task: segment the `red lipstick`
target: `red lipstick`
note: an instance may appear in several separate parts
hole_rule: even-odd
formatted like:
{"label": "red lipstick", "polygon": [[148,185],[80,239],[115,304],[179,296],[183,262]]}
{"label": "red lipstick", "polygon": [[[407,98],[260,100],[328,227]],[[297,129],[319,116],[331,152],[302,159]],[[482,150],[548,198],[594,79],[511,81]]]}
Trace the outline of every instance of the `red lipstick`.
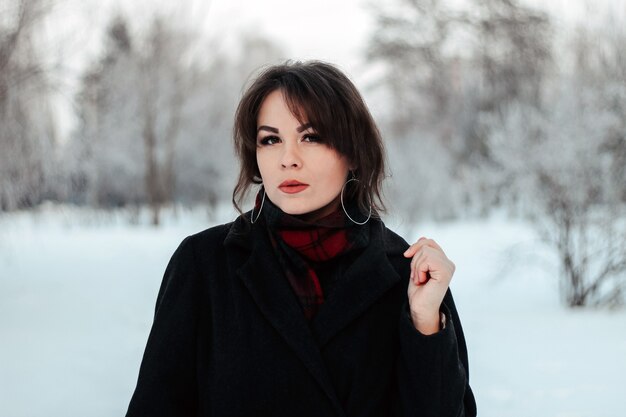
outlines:
{"label": "red lipstick", "polygon": [[282,191],[289,194],[292,194],[300,192],[307,188],[310,185],[303,183],[302,183],[296,180],[286,180],[280,184],[278,188]]}

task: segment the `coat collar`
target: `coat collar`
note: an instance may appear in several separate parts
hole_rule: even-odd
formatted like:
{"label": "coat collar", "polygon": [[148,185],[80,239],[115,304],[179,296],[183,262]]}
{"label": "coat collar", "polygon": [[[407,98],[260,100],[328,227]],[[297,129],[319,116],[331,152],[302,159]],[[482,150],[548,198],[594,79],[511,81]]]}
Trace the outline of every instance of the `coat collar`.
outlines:
{"label": "coat collar", "polygon": [[370,243],[346,271],[311,323],[307,322],[298,301],[282,271],[273,251],[264,225],[260,222],[251,225],[242,218],[246,213],[234,222],[225,240],[225,245],[233,251],[228,251],[231,270],[235,271],[250,293],[261,312],[294,351],[321,386],[339,411],[341,408],[320,353],[321,348],[343,329],[362,314],[388,290],[399,282],[401,278],[391,264],[388,256],[400,254],[409,246],[405,241],[385,228],[381,220],[372,219]]}
{"label": "coat collar", "polygon": [[343,329],[362,314],[386,292],[402,279],[390,262],[388,256],[406,250],[406,246],[385,239],[386,231],[384,224],[379,220],[371,219],[370,243],[346,270],[328,298],[321,307],[311,324],[312,330],[316,337],[318,344],[321,348]]}

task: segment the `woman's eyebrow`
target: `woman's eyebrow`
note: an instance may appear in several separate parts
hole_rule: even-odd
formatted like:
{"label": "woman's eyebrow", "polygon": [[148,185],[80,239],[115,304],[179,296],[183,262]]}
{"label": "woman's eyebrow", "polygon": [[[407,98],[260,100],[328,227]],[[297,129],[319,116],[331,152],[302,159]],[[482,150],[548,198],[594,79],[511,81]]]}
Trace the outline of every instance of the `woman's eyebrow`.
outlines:
{"label": "woman's eyebrow", "polygon": [[312,125],[311,123],[307,123],[297,128],[297,132],[300,133],[313,126]]}
{"label": "woman's eyebrow", "polygon": [[269,126],[263,125],[259,127],[258,126],[257,133],[262,130],[268,131],[274,133],[279,133],[279,130],[276,128],[271,127]]}
{"label": "woman's eyebrow", "polygon": [[[274,133],[279,133],[279,129],[269,126],[263,125],[258,127],[257,132],[257,133],[262,130],[268,131]],[[302,125],[297,128],[297,132],[300,133],[313,126],[310,122],[306,124]]]}

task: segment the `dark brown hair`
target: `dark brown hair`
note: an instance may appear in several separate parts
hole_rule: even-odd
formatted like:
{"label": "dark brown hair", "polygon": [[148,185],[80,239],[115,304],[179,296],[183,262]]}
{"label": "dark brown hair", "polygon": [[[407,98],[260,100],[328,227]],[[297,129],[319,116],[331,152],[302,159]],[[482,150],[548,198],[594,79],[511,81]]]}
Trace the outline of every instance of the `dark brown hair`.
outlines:
{"label": "dark brown hair", "polygon": [[345,198],[356,199],[360,211],[368,214],[371,204],[373,216],[385,211],[382,195],[382,182],[385,176],[384,169],[385,154],[380,133],[362,97],[352,82],[338,69],[330,64],[318,61],[294,62],[288,61],[283,64],[271,66],[263,70],[246,90],[236,110],[234,126],[234,139],[235,151],[240,161],[240,173],[233,193],[232,202],[238,212],[242,212],[239,206],[252,185],[262,183],[256,159],[257,141],[257,121],[259,112],[264,99],[275,90],[281,90],[290,110],[300,123],[310,123],[326,144],[347,158],[350,165],[354,167],[353,174],[359,181],[351,181],[345,192]]}

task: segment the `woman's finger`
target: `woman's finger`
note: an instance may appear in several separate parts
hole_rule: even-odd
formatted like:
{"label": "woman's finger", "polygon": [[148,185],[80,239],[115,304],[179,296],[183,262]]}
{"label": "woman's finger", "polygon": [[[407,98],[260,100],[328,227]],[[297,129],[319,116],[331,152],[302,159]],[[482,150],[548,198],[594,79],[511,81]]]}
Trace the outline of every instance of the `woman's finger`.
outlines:
{"label": "woman's finger", "polygon": [[428,240],[428,239],[424,237],[420,237],[417,242],[413,244],[404,252],[404,256],[407,257],[411,257],[424,245],[424,241]]}
{"label": "woman's finger", "polygon": [[[424,247],[423,250],[416,255],[411,262],[411,277],[416,285],[426,282],[428,278],[427,272],[430,270],[431,260],[430,262],[430,257]],[[424,271],[423,269],[423,265],[427,265],[427,269]],[[426,272],[426,273],[420,273],[421,272]]]}
{"label": "woman's finger", "polygon": [[423,252],[417,252],[413,257],[410,263],[410,278],[414,281],[416,280],[417,274],[417,268],[420,262],[424,261],[424,256]]}
{"label": "woman's finger", "polygon": [[425,260],[418,264],[418,285],[426,283],[428,280],[428,271],[430,270],[430,266],[428,262]]}

